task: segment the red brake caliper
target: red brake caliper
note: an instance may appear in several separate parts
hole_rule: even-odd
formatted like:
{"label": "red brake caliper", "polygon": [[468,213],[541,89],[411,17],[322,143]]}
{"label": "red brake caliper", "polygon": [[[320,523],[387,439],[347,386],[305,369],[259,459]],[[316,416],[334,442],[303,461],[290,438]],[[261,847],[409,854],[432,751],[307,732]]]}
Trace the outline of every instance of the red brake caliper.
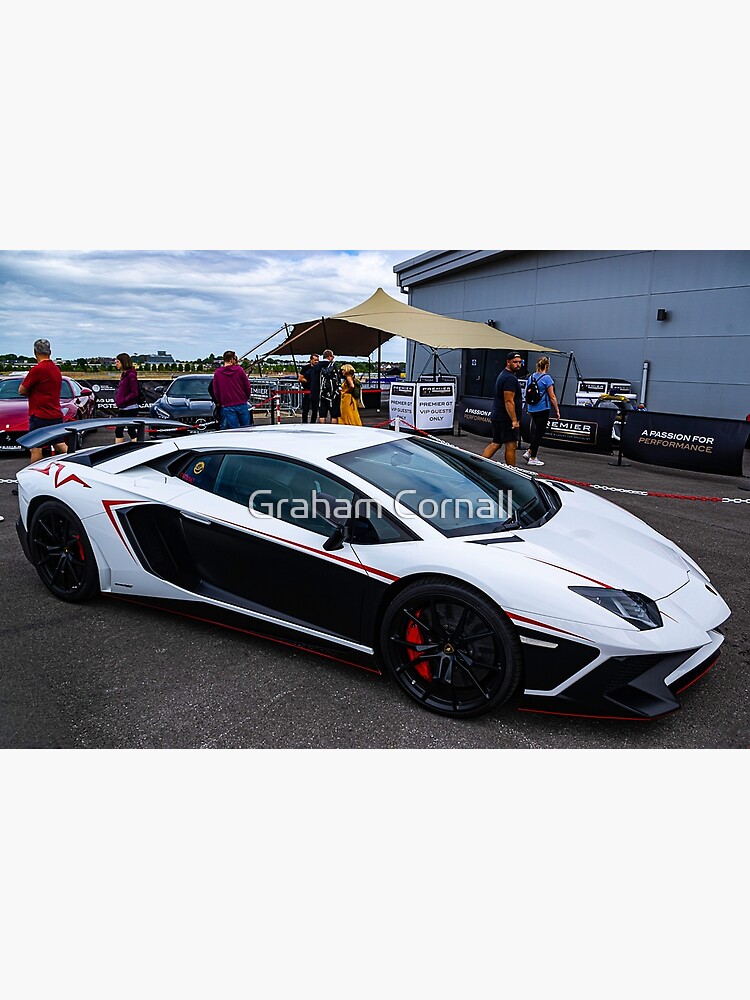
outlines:
{"label": "red brake caliper", "polygon": [[80,535],[78,534],[74,536],[74,540],[77,544],[78,552],[80,560],[83,562],[85,561],[85,555]]}
{"label": "red brake caliper", "polygon": [[[406,628],[405,637],[406,642],[419,645],[424,644],[425,640],[421,630],[415,622],[410,620]],[[415,663],[414,668],[419,675],[425,680],[429,682],[433,679],[432,671],[430,666],[427,662]],[[411,649],[407,649],[407,656],[412,661],[416,661],[422,656],[417,650]],[[416,617],[419,617],[419,612],[416,612]]]}

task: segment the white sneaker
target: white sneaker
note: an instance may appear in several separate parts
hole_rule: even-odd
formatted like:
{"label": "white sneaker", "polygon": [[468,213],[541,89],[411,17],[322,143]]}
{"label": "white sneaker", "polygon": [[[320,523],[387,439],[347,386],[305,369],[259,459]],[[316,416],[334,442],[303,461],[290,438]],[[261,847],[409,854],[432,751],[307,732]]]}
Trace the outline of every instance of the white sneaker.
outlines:
{"label": "white sneaker", "polygon": [[522,457],[527,460],[529,459],[530,455],[530,453],[528,449],[523,455]]}
{"label": "white sneaker", "polygon": [[544,466],[545,463],[537,458],[528,458],[528,465],[533,466]]}

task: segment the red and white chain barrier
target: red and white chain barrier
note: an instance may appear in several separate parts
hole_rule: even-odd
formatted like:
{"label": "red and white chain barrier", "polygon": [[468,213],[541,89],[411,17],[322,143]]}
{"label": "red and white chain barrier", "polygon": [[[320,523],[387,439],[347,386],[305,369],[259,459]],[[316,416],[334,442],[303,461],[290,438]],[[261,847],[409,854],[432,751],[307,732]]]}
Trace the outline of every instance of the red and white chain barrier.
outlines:
{"label": "red and white chain barrier", "polygon": [[645,496],[702,502],[725,503],[750,503],[750,498],[713,497],[640,490],[595,484],[583,481],[579,481],[548,475],[542,475],[541,478],[568,484],[611,492],[641,496]]}

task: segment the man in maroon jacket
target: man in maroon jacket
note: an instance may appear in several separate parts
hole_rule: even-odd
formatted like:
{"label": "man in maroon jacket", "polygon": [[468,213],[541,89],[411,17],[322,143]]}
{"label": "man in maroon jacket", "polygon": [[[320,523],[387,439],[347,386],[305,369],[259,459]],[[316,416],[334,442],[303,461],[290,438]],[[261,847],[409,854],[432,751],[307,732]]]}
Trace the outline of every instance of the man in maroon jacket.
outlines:
{"label": "man in maroon jacket", "polygon": [[[63,423],[63,413],[60,406],[60,397],[62,377],[59,367],[51,360],[51,347],[48,339],[37,339],[34,344],[34,352],[37,362],[24,379],[19,388],[19,394],[28,398],[29,406],[29,431]],[[63,439],[53,444],[55,453],[65,454],[69,448]],[[44,451],[40,448],[30,448],[32,463],[41,460]]]}
{"label": "man in maroon jacket", "polygon": [[214,401],[221,407],[221,429],[225,429],[250,426],[253,422],[248,406],[248,400],[251,394],[251,386],[243,367],[239,364],[235,351],[225,351],[223,355],[223,366],[216,370],[212,382],[212,390]]}

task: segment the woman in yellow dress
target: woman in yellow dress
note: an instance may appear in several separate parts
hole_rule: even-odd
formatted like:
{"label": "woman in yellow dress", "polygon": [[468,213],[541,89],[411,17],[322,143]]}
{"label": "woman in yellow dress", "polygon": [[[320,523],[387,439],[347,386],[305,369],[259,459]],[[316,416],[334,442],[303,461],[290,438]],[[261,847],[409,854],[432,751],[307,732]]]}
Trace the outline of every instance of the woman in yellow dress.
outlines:
{"label": "woman in yellow dress", "polygon": [[362,426],[359,411],[359,402],[361,398],[361,382],[357,377],[354,367],[350,364],[344,364],[341,368],[342,381],[341,394],[341,410],[340,423],[349,425]]}

